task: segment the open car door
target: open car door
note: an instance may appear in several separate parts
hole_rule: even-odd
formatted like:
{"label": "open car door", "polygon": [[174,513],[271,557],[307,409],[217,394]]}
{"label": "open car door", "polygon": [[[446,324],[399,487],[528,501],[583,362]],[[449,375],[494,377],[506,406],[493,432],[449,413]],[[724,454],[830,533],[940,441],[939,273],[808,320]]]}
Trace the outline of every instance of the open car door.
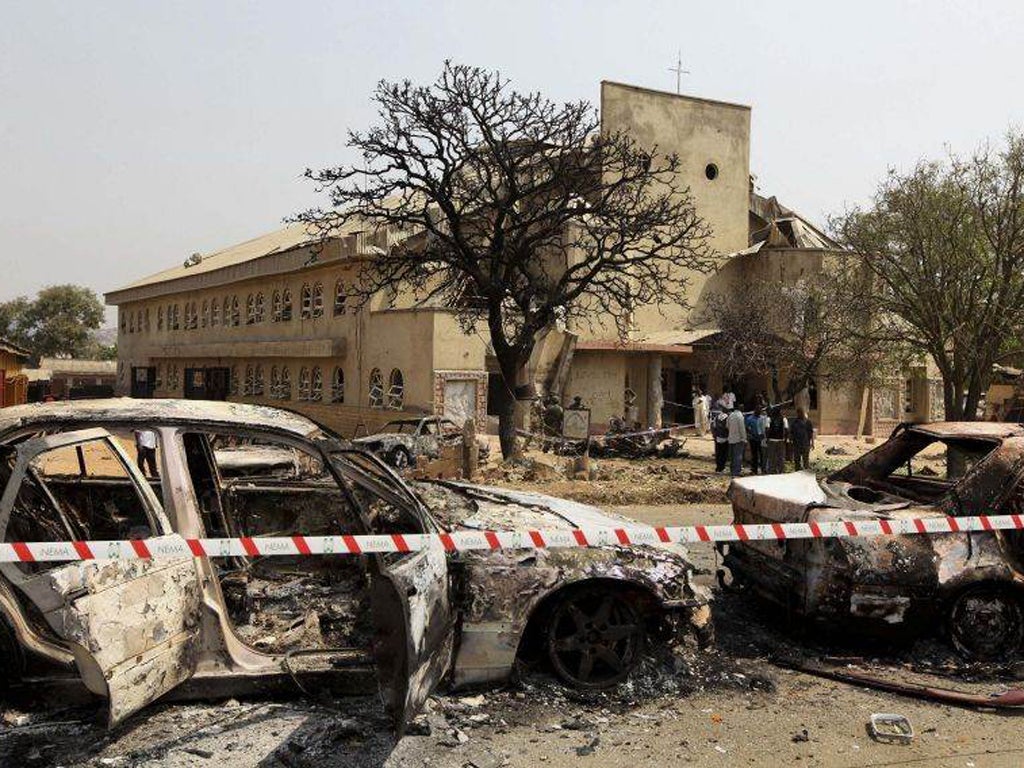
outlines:
{"label": "open car door", "polygon": [[[454,639],[454,624],[450,602],[447,554],[438,541],[432,547],[416,552],[379,554],[371,566],[371,600],[377,640],[375,651],[399,735],[416,714],[450,666]],[[369,530],[375,535],[410,534],[434,532],[432,522],[422,512],[418,501],[395,473],[374,457],[356,451],[329,451],[333,465],[358,501]]]}
{"label": "open car door", "polygon": [[[86,688],[109,699],[109,725],[116,724],[189,678],[194,672],[199,633],[200,591],[194,559],[162,557],[154,559],[102,560],[91,562],[25,562],[0,564],[0,572],[42,616],[52,631],[70,647]],[[90,429],[29,439],[18,447],[9,479],[0,502],[0,534],[6,542],[45,542],[143,540],[150,551],[159,550],[162,542],[180,543],[147,482],[115,439],[103,429]]]}

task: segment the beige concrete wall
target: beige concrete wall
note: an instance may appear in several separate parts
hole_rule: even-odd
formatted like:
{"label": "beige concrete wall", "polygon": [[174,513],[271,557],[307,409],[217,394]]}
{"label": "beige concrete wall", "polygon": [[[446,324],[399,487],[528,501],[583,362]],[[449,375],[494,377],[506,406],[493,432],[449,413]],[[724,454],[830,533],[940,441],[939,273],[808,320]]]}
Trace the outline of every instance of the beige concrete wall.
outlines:
{"label": "beige concrete wall", "polygon": [[[663,154],[676,153],[680,158],[679,186],[690,190],[699,214],[713,229],[712,245],[721,255],[744,249],[748,242],[749,186],[750,107],[684,96],[603,81],[601,92],[601,118],[603,131],[628,130],[643,147],[655,147]],[[676,306],[664,306],[662,315],[655,307],[639,307],[635,313],[635,323],[639,333],[682,327],[689,318],[688,313]],[[687,272],[691,282],[690,295],[697,299],[707,276],[700,273]],[[709,180],[704,171],[710,163],[718,169],[716,179]]]}

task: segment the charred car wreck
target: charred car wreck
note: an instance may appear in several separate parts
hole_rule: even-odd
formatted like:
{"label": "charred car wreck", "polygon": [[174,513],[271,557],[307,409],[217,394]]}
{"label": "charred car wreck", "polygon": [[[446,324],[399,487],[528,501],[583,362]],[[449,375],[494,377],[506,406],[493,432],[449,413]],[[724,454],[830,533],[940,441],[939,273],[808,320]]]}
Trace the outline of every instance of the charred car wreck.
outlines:
{"label": "charred car wreck", "polygon": [[[0,564],[0,648],[5,649],[4,682],[51,676],[78,677],[91,692],[109,699],[109,722],[115,724],[164,694],[185,691],[192,696],[320,680],[339,693],[383,689],[399,729],[442,680],[458,685],[503,680],[526,651],[542,655],[566,683],[586,688],[612,685],[629,674],[648,640],[673,641],[690,632],[705,642],[711,635],[708,594],[690,582],[693,569],[679,546],[446,554],[440,544],[424,551],[375,555],[175,558],[88,562],[25,562]],[[373,456],[335,438],[304,417],[277,409],[228,403],[126,399],[18,406],[0,411],[0,533],[6,541],[144,540],[151,552],[170,539],[437,532],[462,528],[543,528],[617,524],[596,509],[543,496],[455,484],[407,483]],[[145,478],[128,453],[133,431],[144,427],[157,433],[159,478]]]}
{"label": "charred car wreck", "polygon": [[[1024,629],[1024,541],[1020,532],[997,530],[946,534],[748,542],[719,545],[733,578],[796,614],[816,619],[835,629],[908,634],[942,633],[966,657],[981,660],[1005,657],[1020,650]],[[1024,513],[1024,425],[988,422],[901,425],[885,443],[821,481],[810,472],[736,479],[729,489],[736,523],[779,523],[967,516]]]}
{"label": "charred car wreck", "polygon": [[[391,466],[401,471],[416,465],[418,461],[434,460],[440,458],[445,447],[461,447],[465,439],[461,428],[448,418],[432,416],[400,419],[388,422],[379,432],[351,440],[354,445],[377,455]],[[486,462],[489,452],[489,445],[485,439],[477,439],[477,445],[480,464]]]}

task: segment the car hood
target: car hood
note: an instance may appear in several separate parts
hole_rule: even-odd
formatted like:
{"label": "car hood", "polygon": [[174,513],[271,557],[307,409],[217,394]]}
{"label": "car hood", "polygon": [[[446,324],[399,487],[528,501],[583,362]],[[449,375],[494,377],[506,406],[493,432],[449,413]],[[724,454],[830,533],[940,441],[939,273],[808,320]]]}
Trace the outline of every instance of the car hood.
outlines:
{"label": "car hood", "polygon": [[428,505],[437,518],[449,528],[465,528],[483,530],[563,529],[587,527],[627,527],[638,523],[623,517],[605,512],[595,507],[539,493],[463,483],[445,482],[423,484],[428,487],[449,489],[468,504],[436,504],[433,499]]}
{"label": "car hood", "polygon": [[830,513],[839,514],[845,519],[867,518],[888,515],[912,505],[907,500],[855,486],[843,481],[821,480],[810,470],[785,474],[752,476],[734,479],[726,492],[733,506],[736,522],[803,522],[807,517],[807,509],[818,508],[824,516]]}

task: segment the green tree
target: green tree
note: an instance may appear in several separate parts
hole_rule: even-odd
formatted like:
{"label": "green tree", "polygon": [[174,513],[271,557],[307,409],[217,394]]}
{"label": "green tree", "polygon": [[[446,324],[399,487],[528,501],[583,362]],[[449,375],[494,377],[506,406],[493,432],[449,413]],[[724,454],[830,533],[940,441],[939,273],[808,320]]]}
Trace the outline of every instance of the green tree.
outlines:
{"label": "green tree", "polygon": [[838,238],[859,256],[872,277],[872,286],[859,299],[877,321],[872,326],[880,340],[902,340],[931,356],[942,376],[946,419],[971,420],[977,418],[978,406],[989,385],[993,365],[1020,355],[1024,324],[1024,134],[1012,131],[1001,148],[984,147],[968,157],[951,156],[947,162],[922,162],[905,175],[892,170],[879,186],[870,206],[850,210],[831,222]]}
{"label": "green tree", "polygon": [[47,287],[39,291],[34,301],[21,297],[0,304],[0,334],[30,350],[37,359],[44,356],[85,357],[95,353],[97,348],[93,335],[104,320],[104,307],[96,293],[89,288],[68,284]]}

